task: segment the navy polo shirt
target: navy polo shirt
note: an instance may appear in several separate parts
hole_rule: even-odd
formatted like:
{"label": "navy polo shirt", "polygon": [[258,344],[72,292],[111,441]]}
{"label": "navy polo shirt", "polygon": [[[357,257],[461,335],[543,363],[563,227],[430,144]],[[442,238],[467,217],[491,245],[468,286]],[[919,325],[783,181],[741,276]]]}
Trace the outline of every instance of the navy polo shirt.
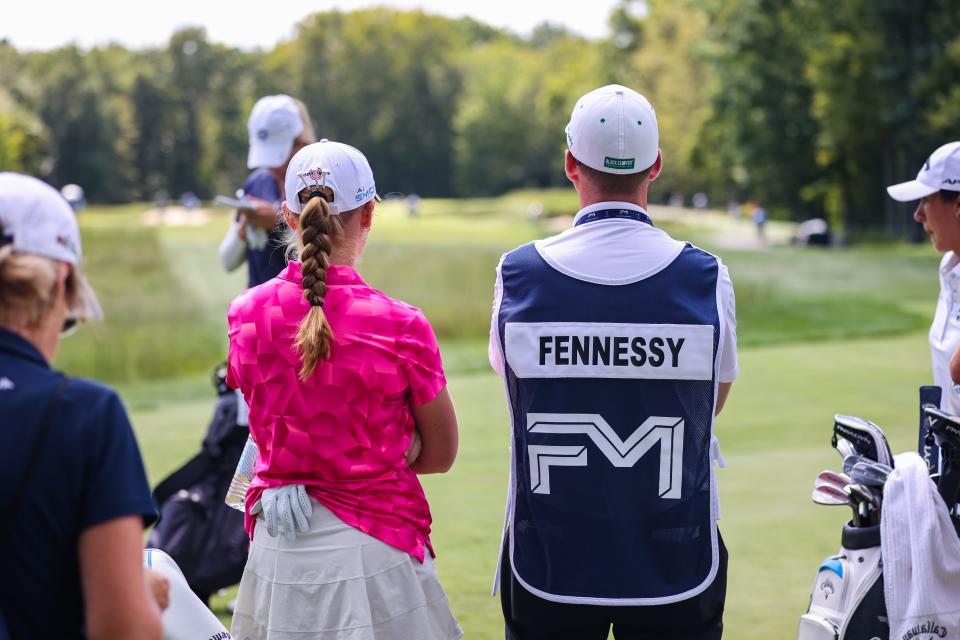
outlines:
{"label": "navy polo shirt", "polygon": [[[141,516],[147,526],[157,517],[136,439],[119,396],[108,387],[86,380],[69,377],[52,416],[52,424],[14,524],[0,550],[0,559],[6,578],[0,582],[0,602],[13,638],[82,638],[84,621],[81,585],[78,563],[78,539],[83,530],[125,516]],[[0,328],[0,429],[3,445],[0,449],[0,514],[8,511],[23,475],[49,401],[60,378],[34,346],[16,334]]]}
{"label": "navy polo shirt", "polygon": [[[285,268],[287,263],[284,233],[285,226],[281,221],[277,227],[270,231],[266,247],[262,249],[251,249],[248,245],[246,254],[248,269],[248,287],[253,287],[273,279]],[[282,197],[273,175],[267,169],[258,169],[250,174],[244,184],[245,193],[269,202],[275,203],[278,211]]]}

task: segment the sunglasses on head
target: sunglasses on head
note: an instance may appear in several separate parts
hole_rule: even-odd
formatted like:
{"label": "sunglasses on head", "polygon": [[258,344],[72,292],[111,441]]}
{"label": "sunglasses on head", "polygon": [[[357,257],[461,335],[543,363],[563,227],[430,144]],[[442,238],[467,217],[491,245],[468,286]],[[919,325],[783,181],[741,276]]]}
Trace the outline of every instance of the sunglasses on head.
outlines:
{"label": "sunglasses on head", "polygon": [[79,324],[77,318],[68,316],[64,320],[62,328],[60,333],[60,337],[64,338],[74,334]]}
{"label": "sunglasses on head", "polygon": [[[79,324],[79,320],[73,311],[68,310],[61,329],[60,334],[61,338],[67,337],[73,334],[76,330]],[[75,270],[71,267],[64,284],[68,292],[77,290],[77,278]]]}

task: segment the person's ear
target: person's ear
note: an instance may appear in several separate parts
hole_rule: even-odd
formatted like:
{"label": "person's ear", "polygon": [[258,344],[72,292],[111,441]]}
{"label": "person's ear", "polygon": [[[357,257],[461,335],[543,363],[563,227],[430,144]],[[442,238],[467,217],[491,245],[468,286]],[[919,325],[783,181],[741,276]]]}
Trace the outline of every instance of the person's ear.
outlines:
{"label": "person's ear", "polygon": [[375,200],[370,200],[361,207],[359,222],[362,229],[368,231],[372,228],[373,214],[375,206]]}
{"label": "person's ear", "polygon": [[298,223],[299,217],[290,210],[287,205],[287,201],[283,201],[282,206],[282,212],[286,223],[288,227],[292,230],[296,231],[299,225]]}
{"label": "person's ear", "polygon": [[580,180],[579,167],[576,159],[568,148],[565,151],[565,173],[568,179],[576,186],[578,185]]}
{"label": "person's ear", "polygon": [[72,273],[72,267],[68,262],[56,261],[56,277],[53,290],[53,298],[57,299],[63,296],[66,305],[69,306],[71,301],[67,299],[69,289],[67,282]]}
{"label": "person's ear", "polygon": [[663,164],[662,151],[658,149],[658,154],[656,159],[650,170],[648,177],[649,182],[655,181],[661,172]]}

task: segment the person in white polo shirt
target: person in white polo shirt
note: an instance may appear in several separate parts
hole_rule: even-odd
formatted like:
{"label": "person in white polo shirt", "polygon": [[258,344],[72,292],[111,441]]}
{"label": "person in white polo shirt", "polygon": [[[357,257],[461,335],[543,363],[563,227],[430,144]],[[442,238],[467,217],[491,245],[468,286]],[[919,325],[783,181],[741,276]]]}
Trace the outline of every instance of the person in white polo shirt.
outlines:
{"label": "person in white polo shirt", "polygon": [[656,228],[646,210],[650,184],[663,168],[655,110],[642,95],[618,84],[590,91],[576,103],[567,129],[566,174],[578,192],[581,207],[571,228],[554,237],[526,244],[504,255],[497,269],[490,343],[490,364],[503,377],[512,421],[511,473],[499,576],[507,639],[605,640],[612,626],[616,639],[720,639],[726,587],[727,554],[717,528],[719,508],[714,467],[721,460],[712,425],[738,372],[733,288],[727,269],[719,259]]}
{"label": "person in white polo shirt", "polygon": [[956,371],[960,375],[960,355],[954,357],[960,345],[960,245],[960,140],[945,144],[933,152],[920,169],[916,179],[888,187],[887,191],[892,198],[901,202],[919,201],[913,218],[922,225],[936,250],[944,254],[939,269],[940,289],[935,316],[929,333],[934,379],[935,384],[942,389],[941,409],[955,415],[960,415],[960,386],[951,381],[951,357]]}

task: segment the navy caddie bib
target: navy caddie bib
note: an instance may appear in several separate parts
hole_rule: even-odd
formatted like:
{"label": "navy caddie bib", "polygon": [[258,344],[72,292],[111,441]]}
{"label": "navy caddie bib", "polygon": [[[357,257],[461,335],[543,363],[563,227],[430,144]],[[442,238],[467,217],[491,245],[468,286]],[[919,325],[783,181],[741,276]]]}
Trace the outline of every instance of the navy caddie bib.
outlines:
{"label": "navy caddie bib", "polygon": [[[687,244],[667,267],[641,280],[625,284],[610,285],[581,280],[552,268],[531,242],[507,254],[501,263],[502,295],[496,317],[512,424],[512,492],[508,516],[511,567],[516,578],[530,593],[555,602],[609,605],[657,605],[694,597],[712,583],[717,571],[718,553],[711,446],[721,319],[718,307],[718,258]],[[588,221],[642,215],[635,211],[594,212]],[[649,223],[645,215],[637,223]]]}

